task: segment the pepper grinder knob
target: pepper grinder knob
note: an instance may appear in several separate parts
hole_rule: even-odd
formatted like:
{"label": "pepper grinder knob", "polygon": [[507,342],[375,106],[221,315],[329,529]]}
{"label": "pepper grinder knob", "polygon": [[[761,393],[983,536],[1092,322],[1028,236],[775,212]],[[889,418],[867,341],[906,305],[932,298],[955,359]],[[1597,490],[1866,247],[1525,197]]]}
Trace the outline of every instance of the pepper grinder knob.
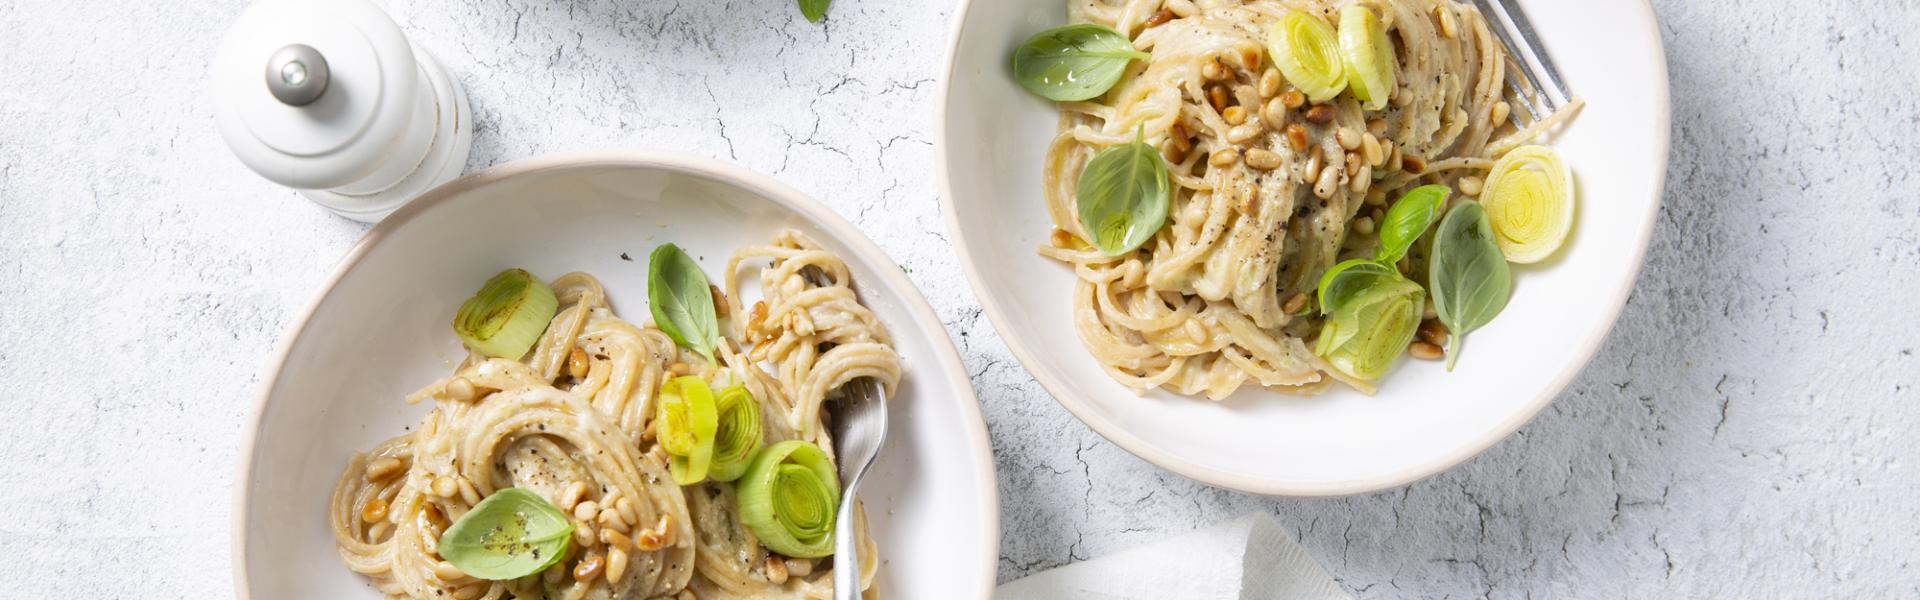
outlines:
{"label": "pepper grinder knob", "polygon": [[280,49],[269,59],[265,75],[268,88],[274,97],[287,105],[304,106],[312,103],[324,94],[329,82],[329,73],[326,59],[317,50],[304,44],[291,44]]}

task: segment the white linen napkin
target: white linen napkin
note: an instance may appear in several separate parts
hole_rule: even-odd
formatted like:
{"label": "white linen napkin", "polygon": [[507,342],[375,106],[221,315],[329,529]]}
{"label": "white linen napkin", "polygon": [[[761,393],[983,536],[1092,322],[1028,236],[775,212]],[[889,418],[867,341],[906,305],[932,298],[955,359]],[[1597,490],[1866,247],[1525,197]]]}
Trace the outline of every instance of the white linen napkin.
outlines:
{"label": "white linen napkin", "polygon": [[1210,600],[1351,599],[1350,595],[1288,534],[1267,515],[1256,513],[1152,544],[1053,569],[1002,585],[995,592],[995,600]]}

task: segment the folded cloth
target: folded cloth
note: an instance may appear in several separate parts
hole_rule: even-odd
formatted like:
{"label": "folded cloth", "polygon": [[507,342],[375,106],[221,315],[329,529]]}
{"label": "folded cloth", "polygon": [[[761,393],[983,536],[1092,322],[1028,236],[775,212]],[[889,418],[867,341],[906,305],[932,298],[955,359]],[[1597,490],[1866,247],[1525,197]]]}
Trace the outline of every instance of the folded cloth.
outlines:
{"label": "folded cloth", "polygon": [[1067,565],[999,586],[994,600],[1210,600],[1351,599],[1350,595],[1286,532],[1267,515],[1256,513],[1172,538],[1089,561]]}

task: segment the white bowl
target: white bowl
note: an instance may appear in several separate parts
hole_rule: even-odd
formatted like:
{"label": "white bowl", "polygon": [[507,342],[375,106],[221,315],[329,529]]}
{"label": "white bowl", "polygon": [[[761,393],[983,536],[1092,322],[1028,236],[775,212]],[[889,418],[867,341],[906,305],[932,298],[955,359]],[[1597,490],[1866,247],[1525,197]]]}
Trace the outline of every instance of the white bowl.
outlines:
{"label": "white bowl", "polygon": [[994,582],[998,545],[998,503],[988,437],[967,375],[951,341],[926,301],[887,256],[843,219],[792,189],[752,172],[704,159],[649,153],[615,152],[566,155],[517,161],[456,180],[427,194],[379,224],[344,258],[313,305],[294,325],[268,369],[255,419],[247,430],[236,492],[233,553],[238,597],[276,600],[380,598],[364,578],[346,569],[338,559],[326,516],[328,498],[350,455],[417,423],[426,406],[405,406],[403,395],[447,373],[464,354],[449,327],[452,312],[483,280],[504,268],[522,267],[549,277],[576,269],[596,274],[605,285],[616,311],[636,320],[645,317],[645,258],[655,244],[679,243],[715,276],[735,247],[765,242],[778,227],[797,227],[846,259],[863,299],[888,326],[907,372],[891,402],[890,441],[860,490],[884,561],[877,588],[893,598],[988,597]]}
{"label": "white bowl", "polygon": [[1517,269],[1516,291],[1507,309],[1489,326],[1468,337],[1454,373],[1431,361],[1403,364],[1388,376],[1376,397],[1341,389],[1307,399],[1249,388],[1220,403],[1157,391],[1140,397],[1110,379],[1084,348],[1072,325],[1068,298],[1075,278],[1068,267],[1035,255],[1051,227],[1041,196],[1041,160],[1058,118],[1052,104],[1026,93],[1009,75],[1010,52],[1029,35],[1065,22],[1067,0],[961,0],[948,57],[938,145],[948,220],[965,270],[990,319],[1015,355],[1064,407],[1115,444],[1170,471],[1213,485],[1271,495],[1319,496],[1361,493],[1399,486],[1433,475],[1476,455],[1528,422],[1579,373],[1608,333],[1635,282],[1658,210],[1668,149],[1669,117],[1665,61],[1651,7],[1644,2],[1522,1],[1572,90],[1590,104],[1554,143],[1575,169],[1580,200],[1574,235],[1555,259],[1544,265]]}

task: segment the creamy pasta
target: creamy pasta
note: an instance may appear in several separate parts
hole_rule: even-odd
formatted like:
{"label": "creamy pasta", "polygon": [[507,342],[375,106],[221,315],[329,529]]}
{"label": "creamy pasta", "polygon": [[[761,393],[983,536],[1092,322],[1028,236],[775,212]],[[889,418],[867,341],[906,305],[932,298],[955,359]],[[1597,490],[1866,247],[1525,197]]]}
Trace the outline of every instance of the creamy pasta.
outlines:
{"label": "creamy pasta", "polygon": [[[761,405],[764,441],[809,440],[831,455],[833,446],[822,409],[840,385],[858,377],[876,377],[890,392],[902,373],[883,324],[856,298],[845,263],[804,235],[790,230],[779,232],[768,245],[740,248],[726,264],[722,314],[732,338],[721,343],[719,364],[711,366],[650,323],[634,324],[613,313],[599,280],[585,273],[568,273],[550,283],[561,306],[534,348],[522,361],[471,355],[451,374],[409,395],[407,403],[430,402],[433,407],[414,429],[351,458],[334,492],[329,517],[342,561],[390,598],[545,598],[549,599],[736,598],[831,598],[833,560],[783,557],[768,551],[738,517],[732,484],[709,480],[683,488],[669,477],[665,451],[654,438],[653,404],[664,380],[681,374],[743,383]],[[441,533],[489,494],[509,486],[531,490],[573,519],[574,537],[565,559],[542,572],[513,580],[491,581],[470,577],[435,553]],[[856,535],[865,549],[860,580],[869,597],[878,562],[861,513]],[[756,275],[763,299],[748,308],[741,301],[743,278]],[[802,276],[806,267],[815,267],[824,277]]]}
{"label": "creamy pasta", "polygon": [[[1138,391],[1159,388],[1221,400],[1246,384],[1290,393],[1314,393],[1339,380],[1370,392],[1372,383],[1342,376],[1312,352],[1307,343],[1319,324],[1307,309],[1321,275],[1338,260],[1372,248],[1374,229],[1391,197],[1420,183],[1445,183],[1471,197],[1496,158],[1570,117],[1579,102],[1522,130],[1506,122],[1512,109],[1503,81],[1510,59],[1480,14],[1468,4],[1445,0],[1075,0],[1070,11],[1071,21],[1101,24],[1123,33],[1152,58],[1135,62],[1121,83],[1093,101],[1060,103],[1059,128],[1044,163],[1045,199],[1056,231],[1039,253],[1071,265],[1079,281],[1072,298],[1075,325],[1086,346],[1116,380]],[[1393,45],[1399,84],[1382,110],[1369,110],[1347,93],[1320,104],[1309,103],[1271,63],[1264,44],[1269,29],[1291,10],[1305,10],[1332,19],[1340,8],[1357,1],[1379,13]],[[1099,150],[1133,141],[1137,131],[1164,154],[1174,189],[1166,227],[1137,250],[1113,257],[1094,247],[1075,213],[1076,185],[1083,167]]]}

